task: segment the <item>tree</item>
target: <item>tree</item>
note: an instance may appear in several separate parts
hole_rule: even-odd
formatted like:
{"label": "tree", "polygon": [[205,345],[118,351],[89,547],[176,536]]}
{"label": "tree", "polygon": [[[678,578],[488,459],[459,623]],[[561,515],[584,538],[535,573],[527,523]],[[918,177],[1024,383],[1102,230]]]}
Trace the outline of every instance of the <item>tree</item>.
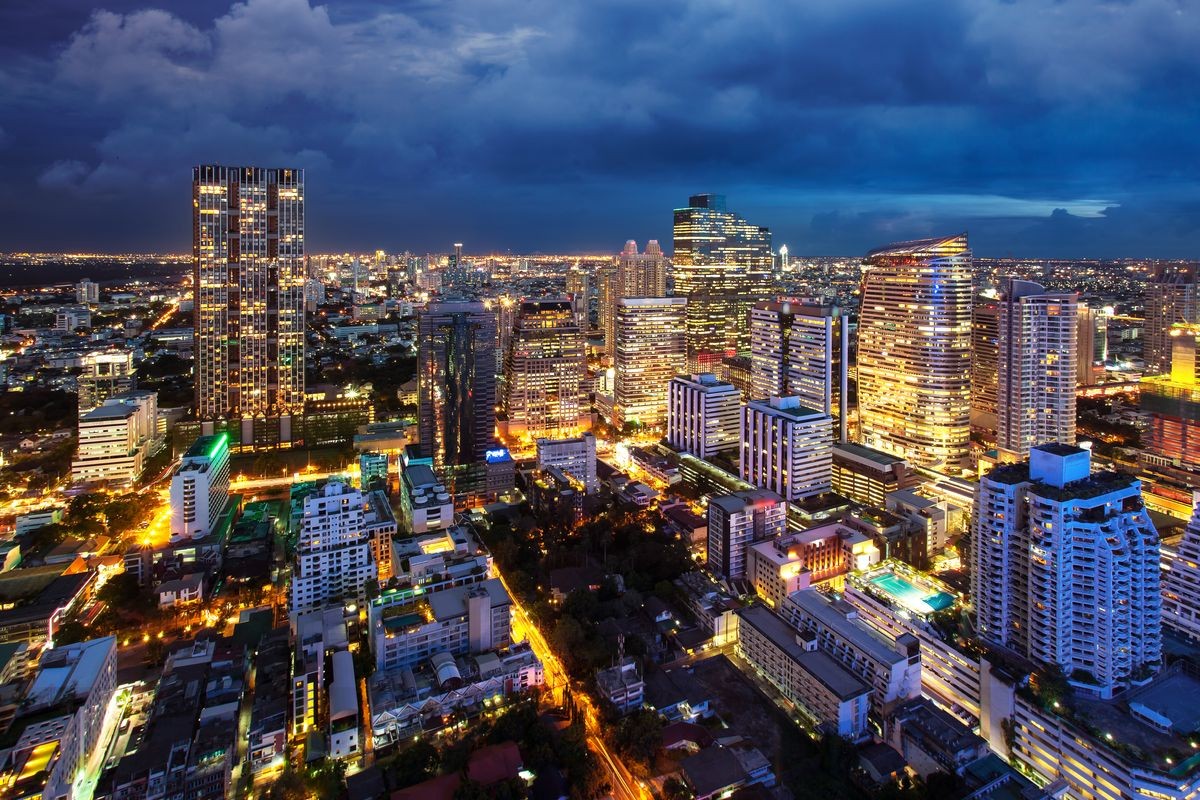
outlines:
{"label": "tree", "polygon": [[284,769],[265,795],[266,800],[307,800],[308,794],[304,778],[292,768],[289,763]]}
{"label": "tree", "polygon": [[662,745],[662,731],[665,723],[656,712],[643,709],[623,718],[617,726],[614,736],[614,746],[623,756],[641,766],[645,771],[652,767]]}
{"label": "tree", "polygon": [[663,792],[666,800],[691,800],[693,794],[683,782],[678,778],[673,776],[668,778],[663,785]]}
{"label": "tree", "polygon": [[441,759],[438,749],[423,740],[415,743],[401,752],[393,763],[392,768],[396,781],[396,785],[401,788],[420,783],[436,775],[440,765]]}

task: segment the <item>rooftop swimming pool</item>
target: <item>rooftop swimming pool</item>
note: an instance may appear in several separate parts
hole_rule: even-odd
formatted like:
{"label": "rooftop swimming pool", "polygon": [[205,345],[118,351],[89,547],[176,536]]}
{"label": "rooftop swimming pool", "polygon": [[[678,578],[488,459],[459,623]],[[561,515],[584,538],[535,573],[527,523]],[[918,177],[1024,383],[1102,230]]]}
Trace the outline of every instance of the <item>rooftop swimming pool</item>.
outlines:
{"label": "rooftop swimming pool", "polygon": [[926,615],[948,608],[956,601],[953,595],[941,591],[930,593],[898,575],[888,572],[870,579],[870,583],[884,592],[902,606],[917,614]]}

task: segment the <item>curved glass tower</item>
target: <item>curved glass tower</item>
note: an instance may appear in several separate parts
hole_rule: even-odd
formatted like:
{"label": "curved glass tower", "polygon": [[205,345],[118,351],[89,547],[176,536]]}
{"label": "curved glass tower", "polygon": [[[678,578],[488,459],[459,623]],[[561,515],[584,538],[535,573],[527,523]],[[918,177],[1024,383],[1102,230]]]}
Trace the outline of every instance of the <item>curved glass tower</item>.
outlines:
{"label": "curved glass tower", "polygon": [[857,365],[860,438],[865,445],[903,456],[915,465],[955,471],[964,466],[969,452],[971,359],[971,254],[966,234],[900,243],[869,252],[865,260],[859,328]]}

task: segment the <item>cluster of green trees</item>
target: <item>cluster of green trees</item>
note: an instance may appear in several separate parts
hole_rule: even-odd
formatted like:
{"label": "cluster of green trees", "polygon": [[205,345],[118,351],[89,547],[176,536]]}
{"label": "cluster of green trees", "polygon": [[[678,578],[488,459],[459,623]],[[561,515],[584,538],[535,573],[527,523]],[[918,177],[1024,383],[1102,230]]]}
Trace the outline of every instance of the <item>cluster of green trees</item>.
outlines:
{"label": "cluster of green trees", "polygon": [[95,493],[75,496],[65,508],[62,521],[41,527],[26,534],[22,540],[22,549],[26,560],[36,559],[71,537],[85,540],[93,536],[102,535],[118,537],[130,531],[151,517],[158,501],[152,496],[133,493],[117,496]]}

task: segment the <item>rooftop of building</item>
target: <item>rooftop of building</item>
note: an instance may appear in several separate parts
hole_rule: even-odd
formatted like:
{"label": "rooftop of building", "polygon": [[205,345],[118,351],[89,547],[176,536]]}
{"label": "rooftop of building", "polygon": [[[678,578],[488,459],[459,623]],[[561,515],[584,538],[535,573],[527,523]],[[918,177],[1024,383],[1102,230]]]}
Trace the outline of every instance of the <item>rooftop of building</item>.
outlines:
{"label": "rooftop of building", "polygon": [[894,243],[869,251],[867,255],[868,259],[879,256],[897,256],[936,257],[946,255],[945,250],[962,251],[967,250],[967,234],[965,232],[944,237],[913,240]]}
{"label": "rooftop of building", "polygon": [[782,416],[799,421],[827,417],[825,413],[802,405],[797,396],[784,396],[749,401],[746,405],[775,416]]}
{"label": "rooftop of building", "polygon": [[840,699],[847,700],[869,693],[870,687],[827,654],[819,650],[807,650],[797,639],[801,632],[789,625],[785,620],[763,605],[752,605],[738,611],[742,624],[748,624],[760,633]]}
{"label": "rooftop of building", "polygon": [[732,749],[713,745],[681,760],[679,765],[687,781],[697,796],[705,797],[714,795],[721,790],[744,781],[746,777],[746,771]]}
{"label": "rooftop of building", "polygon": [[511,604],[511,599],[498,578],[492,578],[477,584],[447,589],[425,595],[434,620],[443,621],[458,617],[466,613],[468,597],[478,591],[486,592],[493,608]]}
{"label": "rooftop of building", "polygon": [[783,504],[783,498],[771,491],[762,489],[751,489],[713,498],[709,501],[710,507],[715,506],[728,514],[739,513],[752,506],[778,506]]}
{"label": "rooftop of building", "polygon": [[850,605],[815,589],[804,589],[790,594],[787,602],[804,612],[822,626],[831,630],[840,638],[845,640],[877,661],[890,664],[906,660],[906,656],[897,651],[892,643],[877,635],[857,620],[857,611]]}
{"label": "rooftop of building", "polygon": [[120,420],[129,418],[137,413],[137,408],[133,406],[119,403],[98,406],[79,417],[80,422],[98,422]]}
{"label": "rooftop of building", "polygon": [[90,692],[98,679],[106,662],[116,651],[116,637],[109,636],[102,638],[54,648],[44,655],[39,663],[37,673],[25,697],[32,707],[45,707],[53,705],[71,697],[82,700]]}
{"label": "rooftop of building", "polygon": [[905,736],[914,736],[944,752],[953,753],[984,746],[984,740],[959,721],[927,700],[922,699],[909,702],[895,711],[895,719],[901,724]]}
{"label": "rooftop of building", "polygon": [[626,691],[630,688],[644,683],[641,665],[639,660],[631,656],[626,656],[618,663],[610,667],[597,670],[596,675],[597,684],[603,693],[610,696],[617,693]]}
{"label": "rooftop of building", "polygon": [[835,457],[841,453],[863,460],[870,461],[881,466],[888,467],[896,464],[905,462],[904,458],[855,443],[844,442],[834,444],[833,449]]}
{"label": "rooftop of building", "polygon": [[214,458],[223,450],[227,451],[229,446],[229,436],[227,432],[222,434],[203,435],[197,438],[184,454],[184,459]]}

